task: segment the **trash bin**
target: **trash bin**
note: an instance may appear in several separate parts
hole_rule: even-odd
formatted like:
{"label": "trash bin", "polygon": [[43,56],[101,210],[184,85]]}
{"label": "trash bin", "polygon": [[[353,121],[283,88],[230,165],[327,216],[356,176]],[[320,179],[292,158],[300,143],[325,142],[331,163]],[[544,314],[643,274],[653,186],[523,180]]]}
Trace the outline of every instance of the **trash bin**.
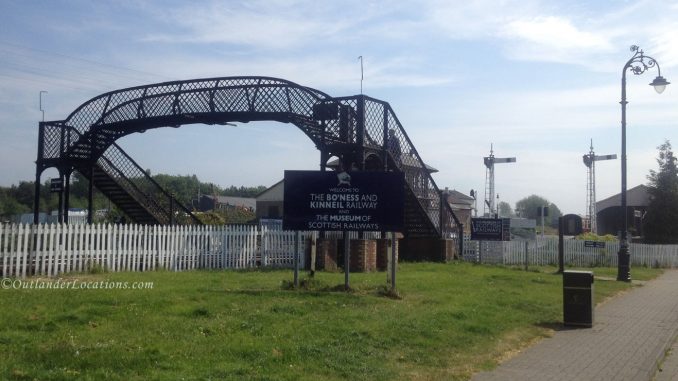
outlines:
{"label": "trash bin", "polygon": [[593,287],[594,277],[592,272],[584,271],[563,271],[563,300],[564,324],[568,326],[593,327],[593,310],[594,302]]}

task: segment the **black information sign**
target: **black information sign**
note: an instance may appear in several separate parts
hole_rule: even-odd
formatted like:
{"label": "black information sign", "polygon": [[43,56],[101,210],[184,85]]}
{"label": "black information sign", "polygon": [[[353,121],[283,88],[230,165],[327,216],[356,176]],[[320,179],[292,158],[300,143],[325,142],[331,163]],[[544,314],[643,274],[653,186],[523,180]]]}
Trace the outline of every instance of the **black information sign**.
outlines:
{"label": "black information sign", "polygon": [[404,177],[403,173],[385,172],[340,172],[298,171],[285,171],[283,230],[352,231],[380,231],[397,232],[403,230],[404,210]]}
{"label": "black information sign", "polygon": [[471,218],[471,240],[492,241],[510,241],[510,219],[506,218],[501,219],[487,218]]}
{"label": "black information sign", "polygon": [[61,178],[50,179],[50,192],[55,193],[61,192],[63,189],[63,182]]}
{"label": "black information sign", "polygon": [[584,241],[584,246],[587,248],[605,248],[605,242],[601,241]]}

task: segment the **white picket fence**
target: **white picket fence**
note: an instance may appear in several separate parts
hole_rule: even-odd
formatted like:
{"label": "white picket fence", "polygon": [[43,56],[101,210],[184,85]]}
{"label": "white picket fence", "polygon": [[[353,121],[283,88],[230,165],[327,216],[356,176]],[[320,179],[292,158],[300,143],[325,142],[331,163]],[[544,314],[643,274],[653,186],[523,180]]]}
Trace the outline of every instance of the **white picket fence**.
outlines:
{"label": "white picket fence", "polygon": [[[260,266],[293,267],[297,232],[273,230],[256,226],[158,226],[130,225],[67,225],[51,224],[39,225],[17,224],[0,224],[0,264],[2,277],[53,276],[70,272],[82,272],[98,269],[109,271],[146,271],[160,269],[175,271],[195,269],[240,269]],[[303,269],[307,239],[311,233],[303,231],[300,235],[299,255],[300,265]]]}
{"label": "white picket fence", "polygon": [[[511,265],[558,265],[558,238],[540,238],[530,241],[489,242],[466,241],[464,245],[464,259],[475,262]],[[565,265],[571,267],[616,267],[619,242],[605,242],[605,248],[586,248],[583,240],[566,239],[564,243],[564,257]],[[678,268],[678,245],[660,245],[638,244],[630,244],[631,266],[638,266],[672,268]]]}

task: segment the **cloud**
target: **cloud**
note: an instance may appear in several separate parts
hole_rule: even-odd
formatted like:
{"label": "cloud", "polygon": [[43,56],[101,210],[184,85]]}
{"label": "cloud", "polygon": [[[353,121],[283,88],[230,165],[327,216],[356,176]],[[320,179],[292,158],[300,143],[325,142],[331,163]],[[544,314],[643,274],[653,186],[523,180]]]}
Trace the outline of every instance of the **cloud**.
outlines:
{"label": "cloud", "polygon": [[673,21],[654,27],[653,29],[653,35],[649,38],[650,46],[651,55],[657,59],[662,68],[678,67],[678,41],[675,37],[678,33],[678,22]]}
{"label": "cloud", "polygon": [[535,15],[539,7],[535,1],[506,1],[480,0],[463,2],[455,1],[436,0],[425,3],[424,10],[429,23],[443,31],[451,39],[461,39],[474,40],[492,38],[497,36],[505,25],[526,15]]}
{"label": "cloud", "polygon": [[[204,44],[221,43],[237,45],[250,48],[282,50],[301,47],[310,43],[321,44],[329,40],[336,40],[335,36],[350,35],[352,26],[364,19],[365,15],[361,16],[348,5],[342,6],[313,2],[300,1],[292,2],[252,1],[248,2],[213,2],[201,7],[190,5],[168,9],[152,9],[158,19],[163,19],[178,26],[175,32],[163,31],[148,33],[142,38],[146,41],[170,43],[195,43]],[[349,13],[351,17],[336,17],[337,11]]]}
{"label": "cloud", "polygon": [[[356,57],[330,53],[310,53],[305,55],[273,57],[260,57],[254,60],[247,57],[236,57],[226,61],[218,57],[204,57],[164,56],[157,60],[148,60],[141,63],[143,70],[155,70],[167,76],[173,76],[177,79],[247,75],[271,76],[285,79],[330,93],[335,91],[339,93],[330,95],[347,95],[346,93],[358,93],[360,88],[360,64]],[[394,57],[367,57],[365,61],[364,84],[366,89],[437,86],[453,82],[455,79],[447,75],[434,73],[422,73],[417,71],[417,61],[396,56]]]}
{"label": "cloud", "polygon": [[519,61],[553,62],[582,66],[593,72],[619,72],[619,55],[624,53],[630,44],[639,44],[645,47],[648,53],[653,52],[665,67],[678,65],[678,43],[674,37],[678,32],[678,24],[675,20],[678,2],[639,1],[622,4],[603,10],[593,3],[579,4],[545,1],[499,1],[481,0],[464,3],[432,0],[421,5],[423,17],[422,23],[430,29],[420,28],[422,32],[430,33],[432,27],[450,41],[493,41],[509,59]]}
{"label": "cloud", "polygon": [[507,24],[499,35],[506,40],[505,52],[510,59],[521,60],[564,63],[582,66],[593,72],[618,72],[625,59],[630,58],[631,54],[626,54],[629,45],[638,44],[649,54],[656,58],[666,67],[678,65],[678,44],[673,37],[678,33],[678,24],[675,20],[676,7],[667,7],[662,2],[640,1],[627,4],[607,12],[587,10],[576,13],[566,12],[555,14],[540,14],[536,16],[517,19]]}
{"label": "cloud", "polygon": [[520,57],[528,57],[533,59],[558,61],[567,60],[572,53],[587,54],[612,51],[612,46],[608,38],[601,34],[582,30],[574,25],[570,20],[553,16],[540,16],[530,19],[514,20],[507,24],[502,34],[507,38],[515,38],[521,40],[522,47]]}

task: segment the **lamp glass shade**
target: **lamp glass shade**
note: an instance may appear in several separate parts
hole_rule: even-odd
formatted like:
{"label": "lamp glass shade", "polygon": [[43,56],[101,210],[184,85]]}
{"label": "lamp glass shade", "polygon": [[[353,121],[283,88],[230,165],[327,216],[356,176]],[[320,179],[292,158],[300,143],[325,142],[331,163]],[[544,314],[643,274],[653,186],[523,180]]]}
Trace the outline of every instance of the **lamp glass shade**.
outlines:
{"label": "lamp glass shade", "polygon": [[668,84],[671,84],[665,78],[661,76],[658,76],[649,84],[654,87],[655,91],[659,94],[663,93],[663,92]]}

